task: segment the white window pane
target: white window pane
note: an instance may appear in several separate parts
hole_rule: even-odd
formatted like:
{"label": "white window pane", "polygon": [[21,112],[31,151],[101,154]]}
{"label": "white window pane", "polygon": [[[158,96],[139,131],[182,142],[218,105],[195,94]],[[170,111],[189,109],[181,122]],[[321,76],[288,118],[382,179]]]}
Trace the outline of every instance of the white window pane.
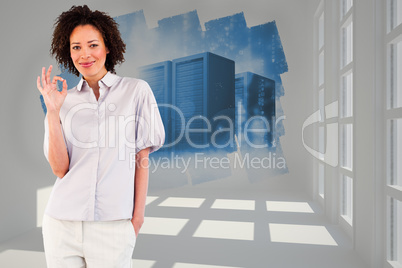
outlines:
{"label": "white window pane", "polygon": [[388,197],[387,208],[388,206],[388,226],[387,230],[388,236],[387,234],[388,241],[387,254],[388,260],[398,264],[402,266],[402,202],[397,200],[393,198]]}
{"label": "white window pane", "polygon": [[325,177],[324,169],[324,165],[321,163],[319,163],[318,166],[318,187],[319,195],[322,197],[324,197],[324,175]]}
{"label": "white window pane", "polygon": [[341,28],[341,67],[343,67],[352,62],[353,58],[353,22],[348,23],[346,26]]}
{"label": "white window pane", "polygon": [[324,43],[324,13],[322,13],[319,19],[318,24],[318,48],[319,50],[323,47]]}
{"label": "white window pane", "polygon": [[321,52],[319,56],[318,69],[318,83],[320,87],[324,82],[324,52],[322,52],[322,54]]}
{"label": "white window pane", "polygon": [[353,0],[341,0],[341,19],[343,18],[353,5]]}
{"label": "white window pane", "polygon": [[[325,147],[324,149],[325,143],[325,127],[321,126],[318,129],[318,151],[324,155],[325,151]],[[324,160],[323,158],[322,160]]]}
{"label": "white window pane", "polygon": [[388,16],[389,24],[389,30],[391,30],[395,28],[401,24],[402,22],[402,0],[390,0],[388,1],[389,5],[388,9],[389,11],[389,18]]}
{"label": "white window pane", "polygon": [[390,74],[389,78],[390,90],[389,100],[390,106],[389,108],[397,108],[402,107],[402,74],[401,76],[402,70],[402,41],[390,45]]}
{"label": "white window pane", "polygon": [[318,105],[321,115],[321,122],[323,122],[325,118],[325,114],[324,113],[325,109],[324,104],[324,97],[325,97],[324,93],[324,89],[322,89],[319,91],[318,102],[319,102]]}
{"label": "white window pane", "polygon": [[353,166],[353,128],[352,124],[343,124],[345,125],[341,125],[341,166],[348,169],[352,170]]}
{"label": "white window pane", "polygon": [[341,108],[341,117],[349,117],[353,116],[353,73],[349,73],[341,78],[341,104],[340,102]]}
{"label": "white window pane", "polygon": [[393,119],[388,121],[388,161],[387,159],[388,165],[388,184],[402,186],[402,164],[401,166],[402,160],[402,119]]}
{"label": "white window pane", "polygon": [[342,175],[341,184],[341,214],[351,223],[352,223],[353,213],[353,179],[345,175]]}

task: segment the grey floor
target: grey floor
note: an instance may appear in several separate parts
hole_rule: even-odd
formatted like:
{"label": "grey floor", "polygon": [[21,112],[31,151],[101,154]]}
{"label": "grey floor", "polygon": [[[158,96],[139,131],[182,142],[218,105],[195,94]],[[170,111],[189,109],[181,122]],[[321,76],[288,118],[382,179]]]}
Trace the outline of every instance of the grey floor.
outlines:
{"label": "grey floor", "polygon": [[[369,267],[354,252],[351,241],[338,226],[330,224],[317,204],[296,189],[291,190],[283,183],[279,183],[281,177],[274,180],[254,183],[236,182],[229,184],[224,179],[217,182],[204,183],[197,186],[185,186],[166,190],[150,190],[145,223],[138,238],[133,257],[133,267],[144,268],[214,268],[237,267],[263,268],[267,267],[332,268],[364,268]],[[41,268],[46,267],[41,232],[41,228],[35,228],[30,231],[20,235],[0,245],[0,268]],[[290,177],[282,176],[285,181]]]}

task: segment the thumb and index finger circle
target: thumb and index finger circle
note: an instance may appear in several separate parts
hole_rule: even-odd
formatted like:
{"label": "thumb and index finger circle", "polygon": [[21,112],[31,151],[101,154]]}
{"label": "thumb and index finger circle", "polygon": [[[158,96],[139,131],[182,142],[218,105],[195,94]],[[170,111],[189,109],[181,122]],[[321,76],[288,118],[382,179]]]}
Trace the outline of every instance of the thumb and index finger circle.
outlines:
{"label": "thumb and index finger circle", "polygon": [[52,83],[55,84],[56,84],[57,81],[61,81],[63,84],[63,89],[62,87],[63,92],[65,90],[67,90],[67,83],[65,79],[61,77],[57,76],[54,76]]}

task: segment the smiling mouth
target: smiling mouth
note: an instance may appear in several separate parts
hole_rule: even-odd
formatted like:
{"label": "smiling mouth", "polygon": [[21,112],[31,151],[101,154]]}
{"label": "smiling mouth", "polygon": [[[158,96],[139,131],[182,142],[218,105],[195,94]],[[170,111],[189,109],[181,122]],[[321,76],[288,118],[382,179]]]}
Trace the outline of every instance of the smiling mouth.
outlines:
{"label": "smiling mouth", "polygon": [[82,67],[87,68],[91,67],[95,62],[96,61],[92,61],[92,62],[79,63]]}

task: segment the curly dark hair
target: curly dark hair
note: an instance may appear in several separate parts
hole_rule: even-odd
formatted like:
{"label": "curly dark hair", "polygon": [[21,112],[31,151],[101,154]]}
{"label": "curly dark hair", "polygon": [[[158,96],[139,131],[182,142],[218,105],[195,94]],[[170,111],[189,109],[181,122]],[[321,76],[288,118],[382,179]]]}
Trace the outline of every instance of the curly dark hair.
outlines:
{"label": "curly dark hair", "polygon": [[55,57],[56,61],[72,73],[79,76],[79,72],[75,67],[70,55],[70,36],[72,32],[77,26],[84,25],[91,25],[98,29],[102,35],[105,45],[109,51],[107,55],[105,64],[106,70],[115,73],[114,65],[124,63],[124,54],[126,46],[121,37],[120,31],[118,29],[118,24],[110,16],[103,12],[90,10],[86,4],[82,6],[73,6],[67,11],[62,13],[55,21],[50,51],[51,55]]}

